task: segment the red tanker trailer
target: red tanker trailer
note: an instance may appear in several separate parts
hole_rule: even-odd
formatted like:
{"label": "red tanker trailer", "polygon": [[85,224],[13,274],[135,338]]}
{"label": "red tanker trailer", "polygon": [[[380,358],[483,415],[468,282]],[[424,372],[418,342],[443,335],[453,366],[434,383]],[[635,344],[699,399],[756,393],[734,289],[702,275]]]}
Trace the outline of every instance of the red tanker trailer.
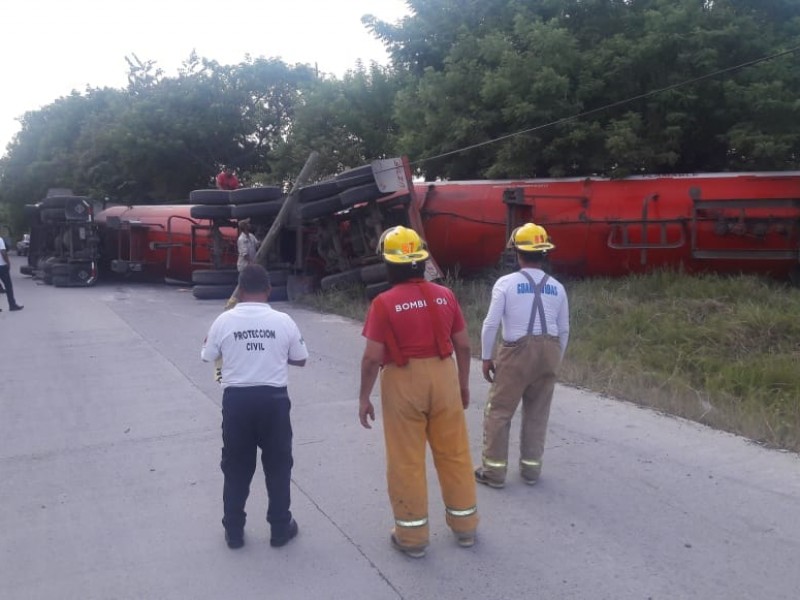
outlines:
{"label": "red tanker trailer", "polygon": [[[530,220],[546,227],[558,249],[550,256],[554,272],[579,276],[617,276],[666,267],[680,267],[689,272],[751,273],[797,278],[800,267],[800,172],[647,176],[614,180],[595,178],[410,183],[407,160],[392,159],[397,181],[405,174],[405,184],[388,189],[381,183],[385,160],[340,174],[336,178],[303,188],[267,265],[278,276],[297,274],[325,287],[359,281],[376,293],[387,286],[375,249],[381,230],[396,224],[411,225],[421,232],[440,268],[470,273],[499,264],[510,229]],[[171,279],[203,285],[203,297],[225,297],[235,280],[237,219],[248,218],[262,235],[270,228],[286,196],[277,188],[250,188],[231,192],[204,190],[191,193],[196,205],[110,207],[100,211],[85,223],[100,275],[114,273],[151,279]],[[38,229],[33,228],[29,273],[54,261],[41,243],[33,244]],[[56,219],[58,223],[76,223],[48,207],[32,220]],[[68,237],[59,230],[44,237],[58,239]],[[79,260],[61,255],[55,262]]]}
{"label": "red tanker trailer", "polygon": [[459,265],[465,272],[496,265],[511,229],[530,220],[545,227],[558,248],[551,256],[552,268],[559,273],[582,276],[617,276],[666,267],[681,267],[688,272],[710,271],[728,273],[748,272],[779,277],[797,276],[800,259],[800,172],[647,176],[615,180],[597,178],[502,181],[440,182],[416,186],[417,202],[431,253],[444,268]]}

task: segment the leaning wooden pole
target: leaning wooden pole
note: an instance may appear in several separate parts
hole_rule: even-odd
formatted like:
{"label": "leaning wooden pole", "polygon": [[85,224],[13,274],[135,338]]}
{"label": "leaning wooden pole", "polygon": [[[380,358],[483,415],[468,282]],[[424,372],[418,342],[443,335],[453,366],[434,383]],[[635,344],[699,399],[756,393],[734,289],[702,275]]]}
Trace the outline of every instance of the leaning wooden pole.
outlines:
{"label": "leaning wooden pole", "polygon": [[[314,173],[320,156],[316,151],[312,151],[294,183],[290,192],[256,253],[255,262],[266,267],[266,259],[270,248],[287,219],[299,195],[299,189],[304,186]],[[239,288],[237,283],[236,289],[226,303],[225,311],[237,305]],[[219,359],[215,363],[215,379],[219,384],[222,380],[221,369],[223,360]]]}
{"label": "leaning wooden pole", "polygon": [[[305,186],[316,170],[319,159],[319,155],[316,151],[312,151],[293,185],[291,190],[274,220],[267,234],[261,243],[255,257],[255,262],[264,266],[270,249],[288,218],[299,196],[299,191],[301,187]],[[226,304],[226,310],[236,305],[239,290],[238,285]]]}

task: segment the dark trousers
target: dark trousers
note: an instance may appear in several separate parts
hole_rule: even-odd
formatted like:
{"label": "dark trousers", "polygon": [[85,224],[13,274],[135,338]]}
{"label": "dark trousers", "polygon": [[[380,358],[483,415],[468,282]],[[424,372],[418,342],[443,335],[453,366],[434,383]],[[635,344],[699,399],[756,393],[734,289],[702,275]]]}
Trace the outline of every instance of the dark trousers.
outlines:
{"label": "dark trousers", "polygon": [[223,442],[221,466],[224,476],[223,500],[224,510],[223,524],[226,530],[237,534],[243,531],[246,519],[245,505],[249,492],[250,484],[256,468],[257,448],[261,448],[261,461],[265,477],[268,500],[267,520],[270,524],[273,537],[286,535],[292,516],[290,509],[290,485],[293,462],[292,453],[292,431],[290,417],[290,400],[286,389],[267,386],[250,387],[229,387],[224,390],[222,409],[222,428]]}
{"label": "dark trousers", "polygon": [[16,302],[14,297],[13,286],[10,275],[10,265],[0,266],[0,279],[6,292],[9,308],[16,306]]}

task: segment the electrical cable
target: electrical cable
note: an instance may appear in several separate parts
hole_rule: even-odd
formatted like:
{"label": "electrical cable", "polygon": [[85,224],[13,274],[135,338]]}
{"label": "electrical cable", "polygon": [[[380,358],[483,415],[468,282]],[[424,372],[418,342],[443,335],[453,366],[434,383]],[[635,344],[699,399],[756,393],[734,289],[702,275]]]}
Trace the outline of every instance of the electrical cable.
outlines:
{"label": "electrical cable", "polygon": [[799,45],[786,50],[762,57],[734,66],[722,69],[700,76],[622,100],[610,103],[603,106],[569,116],[547,123],[498,137],[461,148],[411,162],[412,167],[420,164],[467,151],[529,133],[557,125],[570,122],[587,116],[643,99],[668,91],[689,85],[727,73],[742,69],[796,52],[800,49]]}

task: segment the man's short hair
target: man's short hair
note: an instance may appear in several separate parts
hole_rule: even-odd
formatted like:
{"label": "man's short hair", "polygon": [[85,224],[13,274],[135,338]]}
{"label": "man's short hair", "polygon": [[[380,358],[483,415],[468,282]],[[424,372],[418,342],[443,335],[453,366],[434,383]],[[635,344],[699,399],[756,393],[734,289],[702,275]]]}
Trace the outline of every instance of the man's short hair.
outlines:
{"label": "man's short hair", "polygon": [[389,283],[394,284],[401,283],[410,279],[424,278],[425,274],[425,268],[426,260],[422,260],[411,263],[397,263],[385,262],[386,266]]}
{"label": "man's short hair", "polygon": [[517,249],[517,253],[520,258],[526,262],[533,263],[544,262],[548,259],[547,252],[526,252],[518,250]]}
{"label": "man's short hair", "polygon": [[269,275],[265,268],[260,265],[253,265],[252,264],[244,267],[239,273],[238,284],[242,291],[252,294],[257,294],[267,292],[271,286]]}

